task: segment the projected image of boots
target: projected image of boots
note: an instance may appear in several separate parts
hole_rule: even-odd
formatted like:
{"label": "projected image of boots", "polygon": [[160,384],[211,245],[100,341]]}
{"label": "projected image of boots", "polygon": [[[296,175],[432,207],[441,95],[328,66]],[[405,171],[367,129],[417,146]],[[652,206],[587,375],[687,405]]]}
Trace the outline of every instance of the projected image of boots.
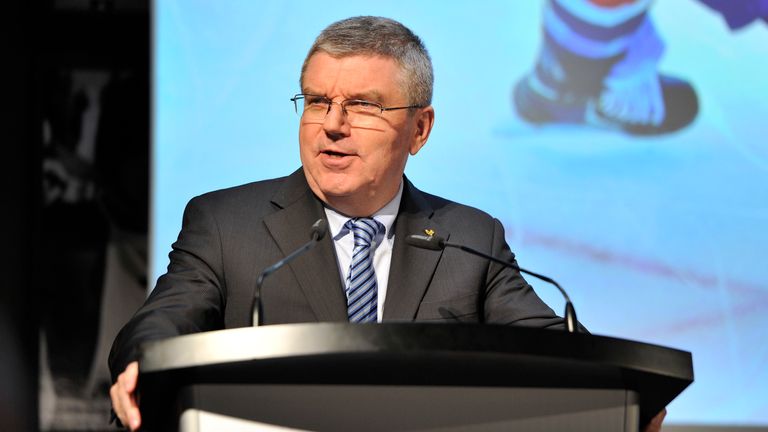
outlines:
{"label": "projected image of boots", "polygon": [[516,84],[513,93],[513,103],[520,117],[533,124],[583,124],[641,135],[655,135],[677,131],[689,125],[696,117],[699,107],[696,91],[688,81],[659,72],[658,65],[664,51],[664,42],[658,34],[648,13],[652,0],[550,0],[546,5],[543,17],[543,41],[534,68]]}

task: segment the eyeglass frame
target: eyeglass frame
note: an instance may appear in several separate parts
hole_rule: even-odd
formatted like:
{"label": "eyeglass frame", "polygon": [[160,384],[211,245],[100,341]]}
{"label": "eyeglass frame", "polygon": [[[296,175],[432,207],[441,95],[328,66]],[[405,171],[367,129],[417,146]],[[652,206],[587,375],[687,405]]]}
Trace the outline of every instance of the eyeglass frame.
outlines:
{"label": "eyeglass frame", "polygon": [[[328,101],[328,108],[324,116],[327,117],[330,112],[332,105],[335,104],[339,105],[344,116],[349,116],[345,106],[350,102],[360,102],[378,107],[380,110],[379,116],[386,111],[392,111],[406,109],[424,108],[424,105],[415,105],[392,107],[384,107],[381,103],[360,99],[346,99],[340,102],[334,101],[326,96],[311,94],[302,94],[300,93],[289,99],[294,103],[295,113],[299,115],[298,108],[298,101],[302,99],[306,100],[307,96],[315,97],[324,99]],[[300,115],[302,115],[306,110],[305,108]]]}

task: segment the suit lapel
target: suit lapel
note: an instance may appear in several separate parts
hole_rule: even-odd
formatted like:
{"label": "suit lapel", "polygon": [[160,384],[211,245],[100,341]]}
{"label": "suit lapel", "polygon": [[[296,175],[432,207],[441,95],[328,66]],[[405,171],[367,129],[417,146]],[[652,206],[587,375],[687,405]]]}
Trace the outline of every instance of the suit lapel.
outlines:
{"label": "suit lapel", "polygon": [[[332,240],[328,234],[315,248],[292,262],[289,266],[319,321],[347,321],[346,303],[340,278]],[[321,202],[316,198],[307,185],[303,172],[299,169],[286,179],[285,185],[274,195],[272,202],[281,209],[263,219],[268,230],[284,255],[291,253],[309,240],[309,228],[319,218],[326,219]]]}
{"label": "suit lapel", "polygon": [[422,193],[411,184],[408,180],[404,179],[405,183],[400,211],[395,224],[395,240],[392,253],[383,320],[413,320],[443,252],[420,249],[406,244],[405,239],[408,235],[417,234],[425,234],[425,230],[434,230],[436,235],[448,239],[450,232],[431,219],[433,210]]}

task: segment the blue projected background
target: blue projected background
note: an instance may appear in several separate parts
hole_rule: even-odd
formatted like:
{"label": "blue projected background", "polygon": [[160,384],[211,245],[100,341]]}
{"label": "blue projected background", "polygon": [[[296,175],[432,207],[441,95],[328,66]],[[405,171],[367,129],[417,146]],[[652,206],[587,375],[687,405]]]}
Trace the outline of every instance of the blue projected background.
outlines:
{"label": "blue projected background", "polygon": [[[544,127],[525,120],[517,112],[541,108],[514,105],[512,94],[516,84],[547,58],[541,55],[543,26],[554,35],[579,29],[578,18],[588,34],[590,20],[609,19],[588,8],[580,15],[574,0],[562,0],[566,10],[555,10],[544,1],[450,2],[284,2],[163,0],[155,3],[153,226],[153,277],[164,271],[170,246],[179,232],[183,207],[191,197],[215,189],[288,174],[298,167],[298,121],[289,98],[299,92],[298,77],[303,58],[317,33],[331,22],[353,15],[382,15],[402,21],[423,39],[434,62],[436,126],[427,146],[410,161],[405,173],[421,189],[483,209],[504,222],[509,243],[523,266],[552,276],[569,290],[582,321],[593,333],[657,343],[693,352],[696,381],[669,408],[668,423],[768,425],[768,132],[768,25],[760,20],[736,29],[739,17],[716,11],[718,0],[653,2],[644,21],[655,45],[642,52],[637,67],[678,77],[693,86],[699,110],[680,130],[639,136],[584,124],[564,124],[556,107]],[[558,312],[564,305],[556,290],[531,280],[541,296]],[[610,53],[615,47],[587,42],[588,49]],[[535,90],[547,76],[525,81]],[[589,57],[574,47],[577,57]]]}

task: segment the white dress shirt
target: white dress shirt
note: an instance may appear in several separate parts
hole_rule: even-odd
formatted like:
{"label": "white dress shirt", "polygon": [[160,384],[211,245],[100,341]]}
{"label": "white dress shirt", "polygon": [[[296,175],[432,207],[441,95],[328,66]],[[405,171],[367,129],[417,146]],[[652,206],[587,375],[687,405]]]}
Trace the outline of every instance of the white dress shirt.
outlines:
{"label": "white dress shirt", "polygon": [[[381,323],[386,295],[394,238],[394,232],[392,228],[399,209],[403,190],[403,182],[401,181],[400,187],[394,198],[371,216],[385,227],[385,233],[378,232],[373,241],[371,247],[374,252],[373,261],[377,285],[377,321]],[[341,280],[346,284],[354,246],[354,234],[344,226],[351,218],[334,210],[326,205],[324,208],[329,225],[329,229],[334,243]]]}

